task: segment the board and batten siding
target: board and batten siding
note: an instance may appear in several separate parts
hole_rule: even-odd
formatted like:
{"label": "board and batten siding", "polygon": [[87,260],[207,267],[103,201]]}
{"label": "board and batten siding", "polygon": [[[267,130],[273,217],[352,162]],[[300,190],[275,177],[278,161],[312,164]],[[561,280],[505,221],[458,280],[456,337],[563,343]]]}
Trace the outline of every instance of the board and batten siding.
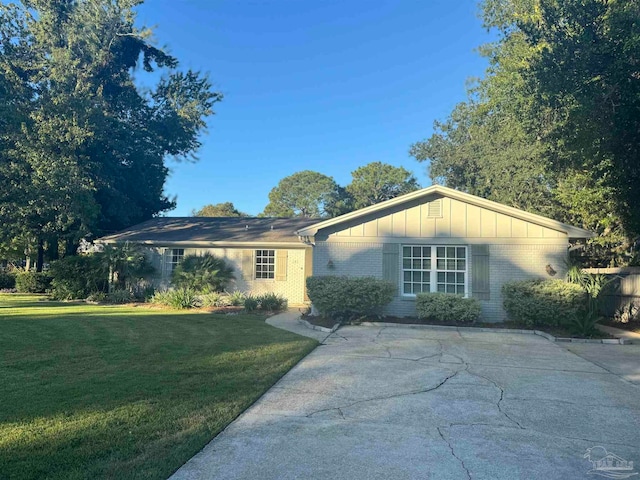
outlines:
{"label": "board and batten siding", "polygon": [[554,278],[562,278],[564,274],[568,240],[565,233],[447,197],[433,197],[387,211],[380,211],[367,217],[320,230],[316,236],[314,251],[314,275],[329,275],[370,276],[383,279],[395,277],[398,287],[397,295],[383,313],[400,316],[415,316],[415,298],[401,295],[400,286],[401,267],[400,248],[402,244],[467,246],[467,291],[469,295],[479,299],[482,305],[482,320],[487,321],[503,321],[507,318],[502,306],[501,287],[507,281],[534,278],[550,278],[545,266],[550,265],[557,272]]}
{"label": "board and batten siding", "polygon": [[[483,238],[488,239],[507,238],[564,239],[567,235],[558,231],[457,200],[443,197],[385,214],[354,225],[350,225],[346,228],[342,227],[326,233],[331,237],[386,237],[409,238],[421,237],[426,238]],[[441,216],[428,216],[432,202],[441,202]]]}

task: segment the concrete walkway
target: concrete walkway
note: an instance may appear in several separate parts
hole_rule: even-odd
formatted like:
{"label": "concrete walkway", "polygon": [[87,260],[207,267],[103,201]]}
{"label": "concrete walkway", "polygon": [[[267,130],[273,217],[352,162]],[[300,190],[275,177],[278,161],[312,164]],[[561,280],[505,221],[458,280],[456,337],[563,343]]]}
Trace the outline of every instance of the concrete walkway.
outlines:
{"label": "concrete walkway", "polygon": [[301,315],[300,311],[296,309],[291,309],[289,310],[272,316],[266,319],[266,323],[275,327],[283,329],[297,334],[315,339],[322,343],[330,334],[319,331],[313,330],[300,323],[298,320]]}
{"label": "concrete walkway", "polygon": [[[584,456],[589,448],[599,446],[640,466],[640,388],[622,377],[640,373],[640,350],[630,346],[576,344],[565,347],[533,335],[363,326],[343,328],[331,335],[234,422],[172,476],[172,480],[203,479],[506,479],[584,479],[593,466]],[[630,371],[620,372],[603,363],[600,367],[587,359],[591,354],[608,351],[624,355]],[[271,321],[297,330],[291,315],[272,317]],[[307,336],[320,334],[308,329]]]}
{"label": "concrete walkway", "polygon": [[627,340],[633,344],[640,344],[640,334],[634,332],[605,325],[599,325],[598,323],[597,328],[602,331],[610,334],[618,338],[623,338]]}

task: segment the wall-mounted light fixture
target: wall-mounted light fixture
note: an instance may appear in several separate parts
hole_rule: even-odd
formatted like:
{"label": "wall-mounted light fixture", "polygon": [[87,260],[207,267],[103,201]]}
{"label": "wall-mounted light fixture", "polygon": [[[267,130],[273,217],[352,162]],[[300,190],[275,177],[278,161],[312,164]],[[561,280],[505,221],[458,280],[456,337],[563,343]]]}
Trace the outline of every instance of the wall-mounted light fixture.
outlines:
{"label": "wall-mounted light fixture", "polygon": [[329,260],[327,263],[327,268],[333,270],[335,268],[334,264],[332,260]]}

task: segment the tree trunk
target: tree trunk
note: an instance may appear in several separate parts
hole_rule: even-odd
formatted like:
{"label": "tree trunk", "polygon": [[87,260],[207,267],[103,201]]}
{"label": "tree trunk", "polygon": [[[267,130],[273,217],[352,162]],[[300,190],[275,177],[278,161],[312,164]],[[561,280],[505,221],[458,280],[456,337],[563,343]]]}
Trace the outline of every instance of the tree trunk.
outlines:
{"label": "tree trunk", "polygon": [[47,242],[47,256],[48,260],[52,261],[53,260],[57,260],[59,257],[59,248],[58,239],[56,238],[50,238]]}
{"label": "tree trunk", "polygon": [[44,241],[41,236],[38,240],[37,252],[36,269],[37,272],[42,272],[43,268],[44,260]]}

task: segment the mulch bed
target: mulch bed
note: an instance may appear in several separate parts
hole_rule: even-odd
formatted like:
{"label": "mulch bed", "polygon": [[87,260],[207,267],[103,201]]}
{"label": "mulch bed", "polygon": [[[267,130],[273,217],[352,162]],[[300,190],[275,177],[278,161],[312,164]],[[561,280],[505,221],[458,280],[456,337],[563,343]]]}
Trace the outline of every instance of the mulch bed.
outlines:
{"label": "mulch bed", "polygon": [[[471,324],[467,323],[447,322],[438,322],[430,321],[413,317],[402,317],[387,316],[379,318],[365,318],[358,322],[351,322],[350,324],[357,325],[363,321],[393,323],[402,324],[425,325],[465,327],[507,329],[534,330],[544,331],[556,337],[569,338],[592,338],[596,339],[605,338],[616,338],[607,333],[598,331],[589,337],[580,336],[565,328],[559,327],[533,327],[522,325],[512,322],[502,322],[496,323],[482,322],[478,322]],[[330,328],[334,326],[336,321],[325,317],[304,315],[303,318],[314,325]]]}
{"label": "mulch bed", "polygon": [[621,322],[617,322],[613,320],[607,320],[609,321],[602,322],[602,324],[608,326],[637,333],[640,333],[640,321]]}

